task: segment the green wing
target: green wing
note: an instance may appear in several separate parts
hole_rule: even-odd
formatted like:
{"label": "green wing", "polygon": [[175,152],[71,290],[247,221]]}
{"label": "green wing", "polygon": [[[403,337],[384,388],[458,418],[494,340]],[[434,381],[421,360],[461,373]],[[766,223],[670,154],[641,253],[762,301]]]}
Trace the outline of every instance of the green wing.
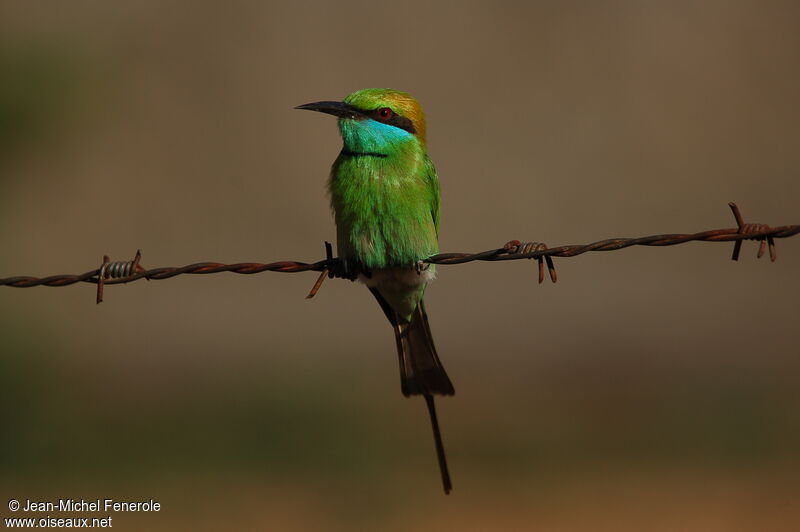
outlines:
{"label": "green wing", "polygon": [[429,186],[431,202],[431,215],[433,220],[437,238],[438,238],[440,219],[440,189],[438,177],[434,166],[432,162],[429,158],[426,158],[426,178]]}

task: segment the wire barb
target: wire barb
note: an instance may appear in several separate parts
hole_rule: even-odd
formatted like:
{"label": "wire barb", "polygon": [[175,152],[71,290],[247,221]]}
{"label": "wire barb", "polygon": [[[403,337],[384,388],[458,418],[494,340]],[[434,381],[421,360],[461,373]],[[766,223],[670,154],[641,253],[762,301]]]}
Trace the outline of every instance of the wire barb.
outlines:
{"label": "wire barb", "polygon": [[141,258],[141,251],[137,250],[135,257],[132,261],[122,261],[110,262],[108,255],[104,255],[102,265],[97,271],[97,283],[96,304],[102,303],[103,299],[104,286],[107,279],[123,279],[131,276],[137,273],[146,271],[139,263]]}
{"label": "wire barb", "polygon": [[[736,220],[740,234],[751,233],[767,233],[773,230],[767,224],[747,224],[745,223],[738,207],[734,202],[728,202],[730,207]],[[764,254],[766,246],[768,242],[771,262],[775,262],[777,257],[774,239],[772,235],[765,234],[765,235],[751,237],[747,239],[760,241],[759,249],[757,254],[757,258],[761,258]],[[732,256],[732,261],[738,261],[742,240],[737,240],[734,245]]]}
{"label": "wire barb", "polygon": [[[523,243],[518,240],[511,240],[504,245],[503,249],[510,255],[529,253],[548,250],[546,244],[535,242],[525,242]],[[554,264],[552,258],[548,255],[537,257],[538,269],[538,283],[541,284],[544,280],[544,265],[543,258],[546,261],[549,274],[552,284],[557,282],[557,276]]]}
{"label": "wire barb", "polygon": [[[321,272],[317,280],[309,293],[306,297],[306,299],[310,299],[314,297],[317,293],[321,287],[325,279],[325,278],[333,276],[329,267],[326,266]],[[334,260],[332,253],[332,246],[330,242],[325,241],[326,257],[326,263],[332,263]]]}

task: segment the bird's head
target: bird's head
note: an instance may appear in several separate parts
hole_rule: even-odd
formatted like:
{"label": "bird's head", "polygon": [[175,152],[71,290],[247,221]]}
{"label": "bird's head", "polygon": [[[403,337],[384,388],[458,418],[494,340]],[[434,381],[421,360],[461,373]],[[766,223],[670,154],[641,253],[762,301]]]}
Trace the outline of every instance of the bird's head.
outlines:
{"label": "bird's head", "polygon": [[426,130],[425,117],[420,105],[411,95],[397,90],[381,88],[359,90],[346,97],[343,101],[323,101],[301,105],[295,108],[321,112],[337,116],[340,130],[346,149],[355,152],[382,153],[405,144],[416,142],[424,149],[426,140]]}

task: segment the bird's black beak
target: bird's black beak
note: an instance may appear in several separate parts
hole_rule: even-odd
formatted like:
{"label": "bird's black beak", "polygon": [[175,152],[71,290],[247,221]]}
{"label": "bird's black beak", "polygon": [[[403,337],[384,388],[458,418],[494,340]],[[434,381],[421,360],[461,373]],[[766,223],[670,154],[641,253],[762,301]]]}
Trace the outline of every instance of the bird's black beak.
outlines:
{"label": "bird's black beak", "polygon": [[295,109],[308,110],[316,111],[333,115],[341,118],[358,119],[363,115],[354,107],[344,102],[330,101],[320,101],[297,106]]}

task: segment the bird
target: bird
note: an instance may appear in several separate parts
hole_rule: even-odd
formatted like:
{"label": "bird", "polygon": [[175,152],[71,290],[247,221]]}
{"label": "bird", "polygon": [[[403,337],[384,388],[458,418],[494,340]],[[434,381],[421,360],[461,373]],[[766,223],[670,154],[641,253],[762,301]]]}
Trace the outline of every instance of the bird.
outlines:
{"label": "bird", "polygon": [[370,88],[355,91],[341,101],[321,101],[300,105],[295,108],[336,116],[343,146],[332,166],[327,186],[336,225],[337,253],[348,271],[357,273],[358,280],[366,285],[379,304],[394,330],[400,370],[401,391],[405,397],[420,395],[424,398],[430,418],[439,467],[445,494],[451,492],[452,486],[434,402],[434,395],[453,396],[455,390],[438,356],[433,340],[424,303],[425,290],[436,275],[435,265],[423,261],[437,253],[440,216],[440,188],[436,170],[427,152],[425,115],[419,102],[408,93],[388,88]]}

